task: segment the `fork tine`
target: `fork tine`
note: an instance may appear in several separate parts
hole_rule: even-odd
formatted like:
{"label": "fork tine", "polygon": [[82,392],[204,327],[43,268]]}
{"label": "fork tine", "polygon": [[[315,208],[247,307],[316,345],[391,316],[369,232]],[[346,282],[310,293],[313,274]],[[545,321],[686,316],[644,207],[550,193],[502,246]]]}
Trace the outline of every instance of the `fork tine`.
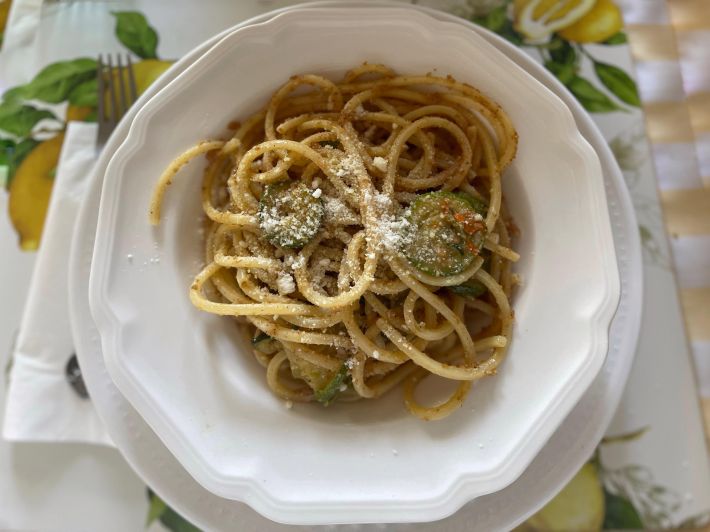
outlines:
{"label": "fork tine", "polygon": [[109,93],[110,99],[110,113],[112,122],[117,123],[119,118],[117,110],[118,106],[118,101],[117,103],[115,84],[113,78],[113,66],[112,59],[110,53],[107,56],[107,63],[109,75],[108,82]]}
{"label": "fork tine", "polygon": [[131,60],[129,55],[127,53],[126,58],[128,69],[128,76],[130,96],[130,104],[132,105],[137,99],[137,88],[134,76],[133,67]]}
{"label": "fork tine", "polygon": [[100,123],[105,121],[106,119],[104,104],[105,83],[104,82],[104,68],[102,55],[99,55],[97,65],[98,96],[97,107],[97,118]]}
{"label": "fork tine", "polygon": [[128,107],[126,101],[126,90],[124,80],[125,69],[122,63],[120,54],[117,54],[116,60],[117,62],[118,80],[120,103],[120,107],[118,111],[118,118],[120,119],[126,111]]}
{"label": "fork tine", "polygon": [[137,98],[137,87],[130,57],[127,53],[125,59],[118,55],[114,57],[110,54],[99,54],[97,64],[97,84],[98,98],[97,107],[98,131],[97,144],[99,148],[104,145],[122,117],[126,114],[128,110]]}

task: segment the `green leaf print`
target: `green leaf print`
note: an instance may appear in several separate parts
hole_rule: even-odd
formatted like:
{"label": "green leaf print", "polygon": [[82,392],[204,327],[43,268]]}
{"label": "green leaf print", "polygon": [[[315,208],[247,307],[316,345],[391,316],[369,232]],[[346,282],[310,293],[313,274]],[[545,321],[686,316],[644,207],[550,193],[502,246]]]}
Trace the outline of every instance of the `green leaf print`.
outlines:
{"label": "green leaf print", "polygon": [[523,45],[523,38],[513,27],[512,21],[508,17],[506,5],[502,5],[494,9],[484,16],[474,17],[471,21],[486,28],[503,37],[512,43],[518,46]]}
{"label": "green leaf print", "polygon": [[147,492],[150,505],[146,524],[150,525],[154,521],[158,519],[162,525],[172,532],[201,532],[201,530],[192,524],[171,508],[148,487]]}
{"label": "green leaf print", "polygon": [[146,526],[148,526],[158,519],[163,515],[167,508],[167,506],[163,500],[153,494],[150,498],[149,510],[146,522]]}
{"label": "green leaf print", "polygon": [[578,76],[574,76],[566,85],[587,111],[597,113],[610,112],[622,109],[613,102],[610,98],[600,91],[585,78]]}
{"label": "green leaf print", "polygon": [[16,101],[11,101],[0,104],[0,129],[18,137],[27,137],[38,122],[44,119],[52,119],[57,120],[57,117],[51,112],[47,110],[39,109],[30,105],[22,104]]}
{"label": "green leaf print", "polygon": [[78,84],[69,94],[68,99],[71,104],[77,106],[81,106],[96,107],[98,104],[98,83],[95,77]]}
{"label": "green leaf print", "polygon": [[157,58],[156,50],[158,42],[158,37],[157,33],[148,23],[144,15],[139,12],[131,11],[123,11],[121,12],[111,12],[116,18],[116,35],[120,42],[138,56],[144,59],[152,59]]}
{"label": "green leaf print", "polygon": [[558,38],[556,38],[551,42],[549,50],[552,60],[556,63],[564,65],[575,65],[577,62],[577,54],[572,45],[568,42]]}
{"label": "green leaf print", "polygon": [[609,64],[598,62],[594,62],[594,69],[600,81],[616,96],[621,100],[628,104],[636,106],[640,106],[640,101],[636,85],[634,81],[628,74],[618,67]]}
{"label": "green leaf print", "polygon": [[50,103],[64,102],[75,87],[85,81],[95,77],[97,65],[95,60],[90,58],[80,58],[72,60],[57,62],[49,65],[40,71],[33,80],[26,84],[9,90],[3,96],[4,102],[13,101],[21,97],[27,100],[34,99]]}
{"label": "green leaf print", "polygon": [[639,514],[631,502],[627,499],[604,490],[605,502],[605,517],[603,527],[605,529],[643,529],[644,526]]}
{"label": "green leaf print", "polygon": [[576,70],[574,65],[561,63],[554,61],[546,61],[544,64],[546,68],[554,74],[564,85],[568,85],[576,76]]}
{"label": "green leaf print", "polygon": [[627,35],[623,32],[619,32],[610,37],[605,41],[601,44],[610,45],[617,45],[624,44],[628,42]]}

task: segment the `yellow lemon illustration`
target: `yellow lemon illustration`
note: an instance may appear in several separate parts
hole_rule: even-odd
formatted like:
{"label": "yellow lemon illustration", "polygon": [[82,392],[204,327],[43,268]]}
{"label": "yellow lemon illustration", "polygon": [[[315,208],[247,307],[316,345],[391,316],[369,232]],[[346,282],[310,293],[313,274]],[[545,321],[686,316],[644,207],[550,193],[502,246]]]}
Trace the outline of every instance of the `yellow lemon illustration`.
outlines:
{"label": "yellow lemon illustration", "polygon": [[526,36],[529,41],[540,41],[546,39],[550,34],[574,24],[585,16],[594,6],[596,0],[514,0],[514,26],[516,30]]}
{"label": "yellow lemon illustration", "polygon": [[54,181],[54,173],[59,157],[64,135],[63,133],[39,144],[26,156],[17,169],[10,184],[9,215],[14,226],[19,236],[21,249],[28,251],[35,250],[39,247],[45,217]]}
{"label": "yellow lemon illustration", "polygon": [[581,43],[592,43],[601,42],[606,40],[620,31],[623,25],[621,13],[619,9],[612,0],[597,0],[591,10],[573,24],[566,27],[558,33],[560,36],[569,41]]}
{"label": "yellow lemon illustration", "polygon": [[[171,62],[155,59],[146,59],[132,65],[133,74],[136,85],[136,90],[138,95],[142,94],[164,71],[172,65]],[[118,70],[114,69],[112,73],[116,87],[118,87]],[[123,77],[124,83],[124,87],[128,87],[129,80],[127,71],[124,71]],[[106,105],[108,105],[110,96],[107,91],[105,96]],[[120,96],[116,94],[117,100]]]}
{"label": "yellow lemon illustration", "polygon": [[603,490],[596,465],[588,462],[558,495],[541,510],[527,521],[521,529],[528,530],[573,532],[578,531],[591,531],[600,530],[603,524],[605,511]]}
{"label": "yellow lemon illustration", "polygon": [[11,0],[0,0],[0,33],[2,33],[6,25],[7,19],[8,17]]}
{"label": "yellow lemon illustration", "polygon": [[142,94],[160,75],[172,65],[172,62],[155,59],[145,59],[133,65],[133,71],[136,83],[138,95]]}
{"label": "yellow lemon illustration", "polygon": [[84,121],[95,109],[89,106],[76,106],[71,104],[67,107],[66,116],[66,121]]}

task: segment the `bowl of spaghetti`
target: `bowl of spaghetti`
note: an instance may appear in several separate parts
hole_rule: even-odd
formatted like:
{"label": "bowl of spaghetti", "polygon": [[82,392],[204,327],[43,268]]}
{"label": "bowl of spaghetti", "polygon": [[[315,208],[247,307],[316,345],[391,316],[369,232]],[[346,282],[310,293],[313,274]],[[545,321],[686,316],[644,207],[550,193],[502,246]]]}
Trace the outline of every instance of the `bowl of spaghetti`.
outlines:
{"label": "bowl of spaghetti", "polygon": [[[269,389],[286,401],[329,403],[377,398],[404,382],[404,403],[411,413],[424,420],[443,419],[460,407],[474,382],[496,372],[510,341],[513,317],[509,296],[517,279],[510,267],[520,256],[511,249],[511,232],[517,230],[503,203],[501,175],[514,158],[518,136],[505,112],[479,91],[450,77],[398,75],[385,65],[364,63],[347,72],[339,83],[315,74],[293,76],[274,93],[267,106],[241,123],[233,123],[228,139],[199,142],[172,161],[159,179],[150,206],[150,223],[159,225],[162,200],[176,173],[195,156],[207,155],[202,188],[202,205],[208,224],[205,240],[206,265],[195,277],[189,293],[194,306],[206,312],[241,318],[253,346],[253,355],[265,367]],[[420,405],[414,394],[417,385],[430,374],[459,382],[450,398],[433,406]],[[303,96],[291,96],[306,86],[317,88]],[[495,145],[489,128],[499,134]]]}
{"label": "bowl of spaghetti", "polygon": [[474,33],[409,9],[317,8],[289,12],[229,34],[141,109],[107,169],[90,284],[91,308],[100,331],[108,369],[117,385],[191,474],[215,494],[244,501],[274,520],[303,523],[416,521],[441,518],[472,498],[501,488],[516,479],[594,378],[604,360],[609,325],[620,293],[599,162],[562,102]]}

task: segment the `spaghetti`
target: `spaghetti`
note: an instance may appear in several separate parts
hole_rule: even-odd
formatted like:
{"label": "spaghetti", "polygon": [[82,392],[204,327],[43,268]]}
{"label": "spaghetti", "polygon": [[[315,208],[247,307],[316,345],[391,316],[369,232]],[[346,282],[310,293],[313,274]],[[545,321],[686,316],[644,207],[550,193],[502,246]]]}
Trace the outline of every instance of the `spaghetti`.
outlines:
{"label": "spaghetti", "polygon": [[[174,160],[160,177],[150,204],[150,222],[158,225],[164,192],[178,171],[194,157],[207,156],[202,189],[202,204],[209,228],[205,246],[205,267],[196,275],[189,294],[193,305],[207,312],[236,317],[250,333],[255,357],[266,369],[266,381],[274,393],[288,401],[318,401],[322,403],[379,397],[403,382],[405,407],[413,414],[426,420],[445,418],[462,404],[474,381],[496,373],[510,342],[513,316],[509,301],[516,278],[510,267],[519,257],[510,245],[514,228],[503,202],[501,174],[514,158],[518,137],[503,109],[477,89],[446,76],[399,76],[383,65],[364,64],[348,72],[338,84],[318,75],[295,75],[274,93],[266,107],[240,124],[231,124],[228,139],[199,142]],[[431,374],[457,382],[456,390],[443,402],[426,406],[414,397],[419,383]]]}

